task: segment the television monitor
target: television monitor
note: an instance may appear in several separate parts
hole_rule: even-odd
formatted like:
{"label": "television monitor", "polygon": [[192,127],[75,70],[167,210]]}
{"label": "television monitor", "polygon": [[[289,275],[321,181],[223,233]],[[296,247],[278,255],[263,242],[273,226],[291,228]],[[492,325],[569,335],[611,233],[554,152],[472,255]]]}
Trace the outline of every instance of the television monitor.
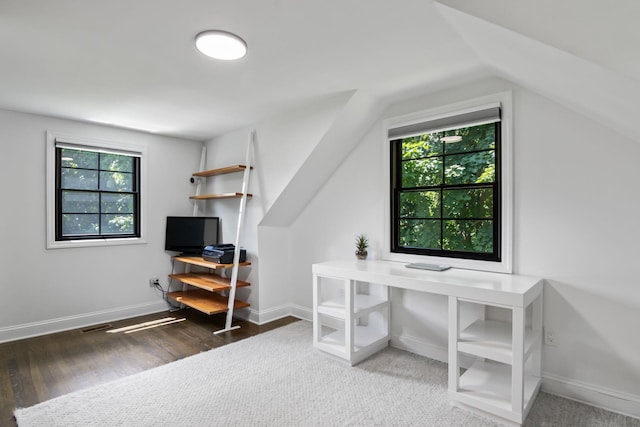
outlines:
{"label": "television monitor", "polygon": [[165,245],[165,250],[180,252],[184,254],[195,255],[200,255],[206,245],[218,244],[219,217],[197,217],[175,216],[168,216],[166,222]]}

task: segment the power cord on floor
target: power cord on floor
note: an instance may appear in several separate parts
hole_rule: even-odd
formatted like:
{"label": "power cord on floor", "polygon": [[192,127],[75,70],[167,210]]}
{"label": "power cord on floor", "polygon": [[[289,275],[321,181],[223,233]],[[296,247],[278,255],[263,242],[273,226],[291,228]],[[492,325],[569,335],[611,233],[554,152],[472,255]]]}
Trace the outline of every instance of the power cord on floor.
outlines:
{"label": "power cord on floor", "polygon": [[[169,299],[167,295],[170,291],[174,279],[170,277],[167,289],[166,291],[158,281],[154,282],[153,285],[155,289],[161,292],[163,300],[173,309],[179,309],[183,308],[179,305],[176,305]],[[175,260],[173,260],[172,265],[172,275],[175,271]]]}

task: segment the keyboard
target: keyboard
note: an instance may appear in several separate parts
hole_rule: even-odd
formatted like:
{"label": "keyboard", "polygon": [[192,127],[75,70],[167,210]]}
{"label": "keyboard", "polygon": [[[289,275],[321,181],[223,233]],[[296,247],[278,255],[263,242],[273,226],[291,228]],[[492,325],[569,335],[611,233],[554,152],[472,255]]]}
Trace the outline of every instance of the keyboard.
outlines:
{"label": "keyboard", "polygon": [[421,269],[425,270],[436,271],[443,271],[447,270],[451,268],[451,266],[439,264],[419,263],[411,263],[406,265],[407,268]]}

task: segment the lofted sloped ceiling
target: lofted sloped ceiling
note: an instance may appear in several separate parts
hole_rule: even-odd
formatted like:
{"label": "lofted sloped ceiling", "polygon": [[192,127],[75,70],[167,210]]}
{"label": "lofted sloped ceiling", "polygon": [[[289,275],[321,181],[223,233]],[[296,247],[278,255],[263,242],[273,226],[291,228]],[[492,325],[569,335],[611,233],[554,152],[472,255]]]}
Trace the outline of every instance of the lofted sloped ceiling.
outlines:
{"label": "lofted sloped ceiling", "polygon": [[[640,16],[640,6],[625,0],[612,6],[603,1],[586,0],[568,0],[564,3],[547,0],[490,0],[479,2],[464,0],[440,0],[433,4],[444,21],[450,25],[446,33],[450,42],[461,39],[471,50],[473,57],[479,59],[481,66],[475,69],[476,78],[484,66],[490,72],[547,97],[640,142],[640,131],[634,126],[640,111],[636,100],[640,98],[640,52],[636,48],[640,41],[640,31],[633,29],[633,16]],[[374,122],[385,104],[408,94],[400,91],[373,102],[361,89],[349,101],[327,133],[317,144],[312,152],[264,217],[262,224],[282,226],[290,223],[307,204],[311,193],[309,188],[319,188],[331,174],[348,152],[355,147],[366,129]],[[411,86],[414,91],[424,93],[439,90],[438,81],[425,77],[420,85]],[[424,39],[424,49],[413,48],[417,52],[426,52],[433,47],[433,40]],[[451,76],[450,82],[461,84],[461,76]],[[616,28],[619,23],[625,28]]]}
{"label": "lofted sloped ceiling", "polygon": [[634,79],[640,81],[640,29],[637,22],[640,15],[640,3],[636,0],[561,0],[487,0],[479,1],[457,0],[437,0],[442,4],[514,32]]}
{"label": "lofted sloped ceiling", "polygon": [[635,124],[640,113],[640,57],[640,29],[634,22],[640,14],[640,2],[629,0],[610,2],[591,0],[570,0],[559,2],[548,0],[527,1],[491,0],[480,2],[469,2],[461,0],[438,0],[438,10],[486,65],[490,66],[496,74],[543,95],[627,136],[636,141],[640,141],[640,130]]}
{"label": "lofted sloped ceiling", "polygon": [[[341,93],[358,90],[384,102],[421,94],[491,73],[496,74],[566,105],[638,140],[638,133],[631,125],[639,114],[634,102],[640,96],[640,29],[635,22],[640,13],[640,2],[633,0],[486,0],[481,2],[464,0],[346,0],[135,0],[0,0],[0,108],[112,125],[202,141],[263,120],[267,117]],[[209,28],[235,32],[249,43],[249,55],[237,62],[221,62],[204,57],[194,49],[194,35]]]}
{"label": "lofted sloped ceiling", "polygon": [[[474,75],[484,66],[437,12],[432,2],[421,0],[315,0],[18,0],[0,0],[0,108],[108,124],[198,140],[204,140],[258,122],[272,115],[340,93],[362,89],[376,98],[412,92],[415,88],[439,83],[454,76]],[[248,56],[236,62],[217,61],[203,56],[194,49],[194,36],[208,28],[234,32],[248,42]]]}
{"label": "lofted sloped ceiling", "polygon": [[326,132],[316,144],[314,148],[295,174],[289,180],[286,186],[269,208],[268,212],[263,217],[260,224],[268,226],[286,226],[290,224],[315,196],[317,190],[328,180],[335,170],[362,139],[364,132],[368,130],[379,117],[385,104],[362,91],[358,91],[351,95]]}

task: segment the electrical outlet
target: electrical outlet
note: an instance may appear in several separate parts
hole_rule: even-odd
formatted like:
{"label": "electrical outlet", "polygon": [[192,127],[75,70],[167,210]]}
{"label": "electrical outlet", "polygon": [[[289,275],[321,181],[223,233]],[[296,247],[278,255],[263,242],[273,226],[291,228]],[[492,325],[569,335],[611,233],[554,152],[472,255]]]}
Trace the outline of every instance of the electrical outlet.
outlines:
{"label": "electrical outlet", "polygon": [[155,277],[153,277],[149,279],[149,286],[151,287],[155,287],[155,286],[160,284],[159,282],[159,278]]}
{"label": "electrical outlet", "polygon": [[557,346],[557,341],[555,332],[553,330],[549,328],[545,328],[544,331],[544,344],[550,346]]}

